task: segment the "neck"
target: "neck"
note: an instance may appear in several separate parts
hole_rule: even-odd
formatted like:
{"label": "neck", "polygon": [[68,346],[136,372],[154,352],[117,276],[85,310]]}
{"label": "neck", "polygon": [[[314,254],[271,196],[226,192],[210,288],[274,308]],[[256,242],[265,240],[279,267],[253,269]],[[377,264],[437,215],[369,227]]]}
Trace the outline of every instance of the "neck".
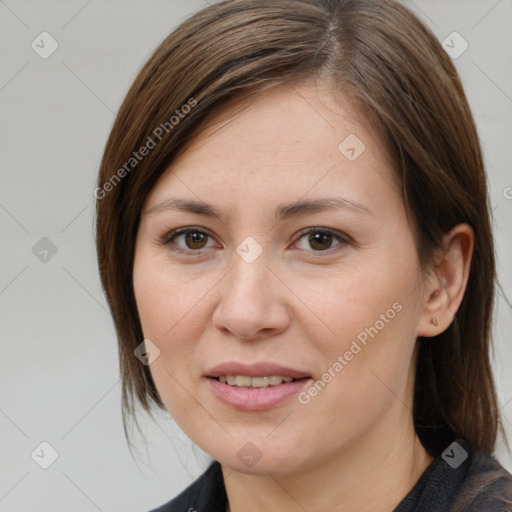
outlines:
{"label": "neck", "polygon": [[[305,468],[293,474],[276,477],[267,472],[267,476],[244,474],[222,466],[229,504],[227,512],[253,512],[263,510],[270,512],[302,512],[306,510],[330,510],[336,512],[387,512],[394,509],[413,487],[432,460],[419,441],[411,421],[400,422],[405,426],[401,429],[390,429],[390,425],[381,425],[352,443],[348,447],[344,446],[317,465]],[[398,416],[405,416],[409,411],[398,411]]]}

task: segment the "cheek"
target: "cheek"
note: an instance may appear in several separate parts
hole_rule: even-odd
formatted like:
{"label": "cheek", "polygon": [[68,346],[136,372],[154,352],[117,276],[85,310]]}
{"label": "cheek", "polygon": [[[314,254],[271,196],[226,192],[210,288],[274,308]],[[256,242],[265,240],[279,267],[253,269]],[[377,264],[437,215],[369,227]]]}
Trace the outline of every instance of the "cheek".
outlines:
{"label": "cheek", "polygon": [[135,295],[144,337],[157,345],[160,351],[159,356],[152,363],[149,368],[155,386],[166,409],[173,418],[181,424],[190,416],[190,410],[194,404],[189,398],[196,393],[194,387],[197,383],[191,377],[196,371],[194,364],[197,359],[195,340],[200,339],[199,323],[193,320],[196,313],[184,298],[190,299],[182,293],[178,295],[178,289],[175,284],[171,287],[168,280],[162,274],[145,272],[144,276],[140,275],[138,279],[134,281]]}
{"label": "cheek", "polygon": [[347,266],[336,272],[330,272],[318,277],[290,275],[285,278],[288,282],[293,283],[294,291],[301,300],[302,306],[298,303],[294,320],[300,324],[302,329],[310,332],[309,341],[317,345],[319,351],[331,358],[350,349],[351,341],[358,340],[362,347],[372,339],[387,340],[399,343],[398,334],[403,332],[408,320],[413,321],[414,294],[409,293],[414,286],[416,271],[415,267],[409,263],[408,267],[387,261],[384,254],[380,259],[374,258],[369,265]]}
{"label": "cheek", "polygon": [[134,260],[134,289],[136,301],[144,335],[149,338],[154,338],[168,345],[168,340],[185,325],[193,329],[197,324],[195,318],[202,299],[208,289],[205,279],[185,271],[176,272],[163,255],[152,255],[149,249],[141,249]]}
{"label": "cheek", "polygon": [[197,316],[200,311],[201,292],[193,283],[185,282],[177,275],[170,273],[169,267],[162,258],[154,258],[149,251],[143,249],[136,253],[133,276],[135,298],[144,337],[155,343],[160,351],[159,355],[149,368],[156,387],[167,409],[179,408],[181,403],[178,392],[180,383],[190,388],[189,378],[193,370],[195,344],[193,340],[199,340],[201,326]]}
{"label": "cheek", "polygon": [[158,346],[160,353],[158,358],[151,364],[150,369],[155,384],[165,403],[165,394],[167,390],[176,388],[177,383],[185,384],[190,388],[191,375],[198,373],[194,365],[198,361],[197,354],[197,340],[201,339],[203,327],[198,317],[199,307],[192,309],[182,302],[166,288],[149,287],[139,291],[138,302],[139,314],[145,339],[149,339]]}
{"label": "cheek", "polygon": [[397,255],[394,259],[385,254],[380,259],[376,258],[372,261],[379,264],[368,265],[363,268],[342,270],[335,279],[319,280],[317,286],[312,286],[310,281],[294,279],[297,293],[300,297],[307,297],[307,304],[313,312],[296,317],[303,331],[308,333],[308,341],[313,345],[317,360],[322,362],[315,368],[322,382],[318,386],[322,391],[312,391],[311,403],[315,402],[320,409],[332,406],[334,415],[359,415],[361,420],[382,409],[384,404],[396,399],[394,393],[401,395],[407,383],[412,354],[415,346],[415,328],[418,315],[416,293],[411,293],[417,281],[417,271],[413,256],[409,259]]}

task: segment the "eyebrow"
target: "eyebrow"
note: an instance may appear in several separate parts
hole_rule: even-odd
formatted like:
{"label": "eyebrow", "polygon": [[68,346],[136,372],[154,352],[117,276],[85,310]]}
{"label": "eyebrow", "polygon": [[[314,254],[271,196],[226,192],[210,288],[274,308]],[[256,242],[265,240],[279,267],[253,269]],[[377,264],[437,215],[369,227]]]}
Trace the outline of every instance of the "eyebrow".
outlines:
{"label": "eyebrow", "polygon": [[[344,209],[373,216],[375,214],[364,205],[339,197],[330,197],[326,198],[307,200],[301,200],[288,204],[279,205],[276,209],[275,214],[277,221],[283,221],[293,218],[334,209]],[[176,210],[219,219],[223,219],[222,212],[211,204],[201,201],[191,200],[176,198],[167,198],[157,203],[145,211],[145,214],[149,215],[164,211],[172,210]]]}

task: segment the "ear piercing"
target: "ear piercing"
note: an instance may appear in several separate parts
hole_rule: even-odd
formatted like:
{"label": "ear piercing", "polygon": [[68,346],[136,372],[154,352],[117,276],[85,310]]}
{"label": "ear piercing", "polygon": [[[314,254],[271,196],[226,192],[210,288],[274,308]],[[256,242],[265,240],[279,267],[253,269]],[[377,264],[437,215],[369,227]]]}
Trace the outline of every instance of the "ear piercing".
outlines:
{"label": "ear piercing", "polygon": [[439,326],[438,321],[435,316],[430,320],[430,324],[434,325],[435,326]]}

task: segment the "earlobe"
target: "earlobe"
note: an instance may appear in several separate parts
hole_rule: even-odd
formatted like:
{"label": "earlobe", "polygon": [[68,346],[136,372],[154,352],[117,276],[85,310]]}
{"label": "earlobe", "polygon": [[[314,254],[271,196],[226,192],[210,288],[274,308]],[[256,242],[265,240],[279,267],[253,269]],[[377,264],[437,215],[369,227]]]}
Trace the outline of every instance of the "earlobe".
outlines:
{"label": "earlobe", "polygon": [[432,337],[444,332],[450,325],[462,301],[468,281],[474,242],[474,230],[467,224],[459,224],[443,236],[443,249],[440,257],[435,267],[425,281],[425,297],[420,317],[418,323],[417,336]]}

